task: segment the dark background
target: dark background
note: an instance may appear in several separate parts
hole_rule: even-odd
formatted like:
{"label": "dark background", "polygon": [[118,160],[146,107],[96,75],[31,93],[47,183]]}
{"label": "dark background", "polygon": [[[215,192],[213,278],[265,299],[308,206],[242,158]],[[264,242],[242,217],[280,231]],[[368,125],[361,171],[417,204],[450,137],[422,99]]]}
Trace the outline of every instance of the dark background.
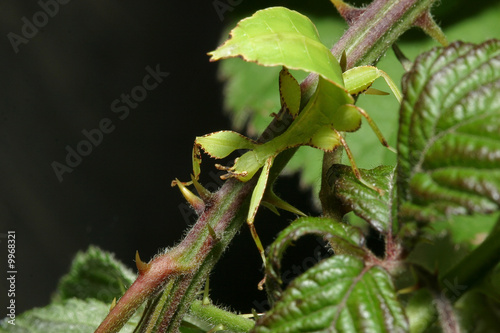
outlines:
{"label": "dark background", "polygon": [[[178,241],[195,217],[185,212],[182,197],[169,183],[176,177],[186,180],[191,171],[191,149],[195,136],[230,127],[228,119],[222,113],[221,83],[216,80],[217,64],[209,63],[207,53],[218,46],[222,29],[236,18],[272,5],[283,5],[307,14],[337,15],[329,1],[316,1],[314,7],[302,1],[222,1],[232,7],[220,17],[211,1],[71,1],[60,5],[57,13],[26,43],[20,44],[17,54],[7,36],[11,32],[22,36],[23,16],[33,23],[33,15],[43,10],[36,1],[2,1],[0,8],[2,36],[0,46],[0,232],[16,231],[16,256],[17,276],[16,305],[18,314],[30,308],[47,304],[59,278],[66,272],[75,254],[93,244],[116,254],[117,258],[134,269],[134,253],[139,250],[144,261]],[[211,277],[212,299],[248,313],[252,307],[263,312],[264,292],[257,292],[256,285],[262,276],[260,259],[247,229],[243,229]],[[102,142],[69,173],[64,173],[62,183],[58,180],[51,164],[55,161],[64,164],[68,145],[74,149],[84,137],[82,131],[96,129],[103,118],[109,118],[114,126],[113,132],[103,135]],[[170,73],[158,87],[148,92],[147,97],[123,120],[111,109],[111,103],[142,83],[148,66]],[[260,211],[257,229],[267,245],[293,216],[284,214],[280,220]],[[297,190],[296,178],[277,184],[285,198],[306,212],[318,214],[309,205],[306,194]],[[455,2],[450,2],[448,16],[440,19],[445,25],[461,18]],[[0,267],[4,273],[5,258],[2,254]],[[2,277],[2,301],[6,283]]]}

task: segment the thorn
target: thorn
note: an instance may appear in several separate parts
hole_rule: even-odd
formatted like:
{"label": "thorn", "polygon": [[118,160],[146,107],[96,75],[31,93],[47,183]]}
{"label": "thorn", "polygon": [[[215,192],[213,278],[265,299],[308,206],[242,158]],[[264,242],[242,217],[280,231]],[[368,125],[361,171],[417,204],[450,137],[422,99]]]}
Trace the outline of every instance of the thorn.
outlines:
{"label": "thorn", "polygon": [[212,198],[212,193],[200,184],[196,178],[195,179],[194,175],[191,175],[192,183],[203,201],[204,202],[206,202]]}
{"label": "thorn", "polygon": [[427,11],[415,20],[414,25],[421,28],[424,32],[443,46],[447,47],[449,43],[445,35],[441,29],[432,17],[429,11]]}
{"label": "thorn", "polygon": [[408,59],[397,45],[395,42],[392,46],[392,48],[396,57],[401,64],[406,73],[410,71],[412,67],[412,63],[411,60]]}
{"label": "thorn", "polygon": [[211,224],[207,224],[207,227],[210,235],[215,241],[219,241],[219,237],[216,234],[214,230],[210,225]]}
{"label": "thorn", "polygon": [[278,216],[280,216],[280,214],[276,207],[273,205],[269,203],[262,201],[261,204],[262,205],[269,209],[270,210],[275,214]]}
{"label": "thorn", "polygon": [[143,262],[140,258],[139,253],[140,252],[136,251],[135,262],[136,262],[136,266],[139,272],[139,274],[142,274],[146,272],[150,268],[150,264],[148,263]]}
{"label": "thorn", "polygon": [[262,201],[264,202],[265,200],[266,207],[270,208],[269,207],[269,205],[274,206],[274,210],[272,209],[271,209],[273,212],[278,208],[285,210],[297,215],[302,216],[306,216],[306,214],[301,211],[277,196],[272,190],[273,189],[268,188],[264,194]]}
{"label": "thorn", "polygon": [[181,182],[176,179],[175,182],[184,197],[187,201],[193,208],[197,214],[199,214],[204,211],[205,207],[204,201],[193,193]]}
{"label": "thorn", "polygon": [[109,312],[111,312],[116,305],[117,304],[116,297],[115,297],[112,302],[110,307]]}
{"label": "thorn", "polygon": [[420,289],[420,286],[417,284],[398,290],[397,293],[398,295],[409,294],[407,293],[413,292]]}
{"label": "thorn", "polygon": [[344,19],[348,24],[350,26],[355,22],[358,17],[362,15],[365,11],[365,9],[357,8],[348,4],[341,0],[330,0],[331,2],[336,8],[339,13]]}

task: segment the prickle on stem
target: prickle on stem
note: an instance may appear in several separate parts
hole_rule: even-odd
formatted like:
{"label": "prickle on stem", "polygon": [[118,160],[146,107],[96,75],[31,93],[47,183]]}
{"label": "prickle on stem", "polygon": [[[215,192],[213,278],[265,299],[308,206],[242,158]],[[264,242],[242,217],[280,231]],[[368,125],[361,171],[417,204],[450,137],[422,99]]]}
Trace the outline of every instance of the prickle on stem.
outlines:
{"label": "prickle on stem", "polygon": [[115,297],[112,302],[110,306],[109,312],[111,312],[116,305],[117,303],[116,297]]}
{"label": "prickle on stem", "polygon": [[184,184],[177,179],[172,183],[173,186],[177,186],[188,203],[192,206],[195,211],[199,214],[204,211],[205,207],[205,204],[203,200],[188,189],[187,188]]}
{"label": "prickle on stem", "polygon": [[144,274],[150,268],[150,264],[148,263],[143,262],[140,257],[138,251],[136,251],[135,259],[137,270],[138,268],[139,274]]}

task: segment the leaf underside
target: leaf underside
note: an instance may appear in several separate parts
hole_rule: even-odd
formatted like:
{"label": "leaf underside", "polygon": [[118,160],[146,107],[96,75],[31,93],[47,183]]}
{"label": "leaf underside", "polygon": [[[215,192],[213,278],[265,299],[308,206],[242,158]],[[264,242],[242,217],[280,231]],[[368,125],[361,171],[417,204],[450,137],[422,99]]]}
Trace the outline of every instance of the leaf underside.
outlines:
{"label": "leaf underside", "polygon": [[56,300],[66,300],[72,298],[86,299],[91,298],[97,299],[110,305],[114,298],[118,299],[133,282],[136,276],[132,271],[116,260],[112,254],[105,252],[94,246],[90,246],[86,252],[79,252],[73,260],[69,273],[61,278],[57,289]]}
{"label": "leaf underside", "polygon": [[335,196],[341,200],[344,205],[366,221],[379,232],[384,234],[390,231],[392,227],[392,220],[391,216],[392,204],[392,192],[394,184],[394,167],[390,166],[381,166],[371,170],[360,169],[361,174],[364,179],[384,192],[382,195],[360,183],[352,171],[351,166],[337,164],[332,166],[328,173],[330,183],[334,189]]}

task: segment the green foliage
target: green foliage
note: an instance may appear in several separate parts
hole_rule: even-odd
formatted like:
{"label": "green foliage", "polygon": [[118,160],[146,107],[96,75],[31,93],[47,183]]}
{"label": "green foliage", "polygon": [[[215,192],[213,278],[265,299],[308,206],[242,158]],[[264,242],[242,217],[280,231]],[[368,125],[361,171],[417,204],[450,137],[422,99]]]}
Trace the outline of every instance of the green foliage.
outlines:
{"label": "green foliage", "polygon": [[76,298],[84,300],[89,298],[93,298],[110,304],[114,298],[119,298],[135,279],[136,275],[121,263],[116,260],[112,254],[103,251],[96,247],[92,246],[85,252],[80,252],[75,256],[68,274],[62,277],[59,283],[55,297],[55,301],[61,301]]}
{"label": "green foliage", "polygon": [[362,170],[362,174],[365,179],[384,191],[383,195],[374,192],[362,184],[358,182],[350,167],[338,164],[332,166],[329,171],[328,181],[334,185],[334,189],[337,197],[353,211],[358,216],[367,222],[375,229],[381,233],[388,233],[392,228],[392,219],[391,215],[392,199],[392,192],[394,189],[394,167],[388,166],[381,166],[371,170]]}
{"label": "green foliage", "polygon": [[500,148],[500,139],[498,132],[500,125],[500,101],[498,97],[500,90],[500,68],[494,64],[500,60],[500,43],[495,40],[478,46],[457,43],[446,49],[436,49],[418,58],[405,80],[406,97],[400,112],[400,128],[398,144],[398,198],[401,204],[399,217],[404,221],[410,220],[427,222],[437,220],[451,214],[491,213],[497,211],[500,203],[500,167],[498,155]]}
{"label": "green foliage", "polygon": [[[398,143],[398,166],[395,174],[388,168],[380,167],[371,171],[383,184],[378,185],[391,192],[394,198],[385,200],[367,197],[362,188],[353,184],[349,168],[335,167],[332,177],[338,197],[346,205],[384,235],[390,234],[390,225],[397,221],[401,230],[400,234],[409,254],[405,264],[416,268],[418,283],[431,289],[431,303],[437,307],[436,312],[443,311],[468,291],[481,286],[484,278],[495,274],[493,269],[500,261],[500,252],[498,248],[498,227],[494,228],[487,239],[470,253],[470,246],[460,246],[449,236],[442,237],[442,231],[448,231],[443,223],[440,235],[422,228],[438,221],[453,221],[453,216],[478,213],[480,222],[485,222],[484,218],[488,213],[490,219],[498,219],[500,188],[497,175],[500,164],[497,157],[499,151],[500,87],[500,41],[493,40],[480,44],[455,43],[446,48],[436,48],[420,56],[404,79],[403,84],[405,96],[401,109]],[[429,294],[421,293],[410,300],[408,312],[413,332],[422,331],[436,321],[435,311],[429,309]],[[488,303],[498,310],[498,286],[488,284]],[[492,322],[478,314],[476,319],[486,323]],[[423,243],[414,240],[422,236],[427,237]],[[386,218],[386,227],[381,227],[380,220]],[[448,229],[459,233],[460,228],[456,227]],[[441,319],[455,322],[454,314],[451,318]],[[392,243],[392,236],[385,241]],[[398,191],[391,191],[395,185]]]}
{"label": "green foliage", "polygon": [[402,305],[397,301],[395,290],[388,273],[379,267],[366,267],[362,260],[346,255],[335,255],[313,267],[297,278],[290,284],[273,308],[258,320],[256,328],[252,332],[324,332],[328,331],[347,332],[405,332],[408,328]]}
{"label": "green foliage", "polygon": [[[126,288],[134,281],[135,275],[111,254],[103,251],[97,247],[91,246],[87,251],[78,253],[74,259],[68,274],[61,278],[53,302],[44,308],[36,308],[28,311],[16,317],[15,325],[8,324],[7,320],[0,322],[0,332],[23,333],[53,333],[92,333],[109,311],[113,298],[121,296]],[[124,328],[121,332],[133,332],[135,326],[139,320],[139,315],[135,315]]]}

